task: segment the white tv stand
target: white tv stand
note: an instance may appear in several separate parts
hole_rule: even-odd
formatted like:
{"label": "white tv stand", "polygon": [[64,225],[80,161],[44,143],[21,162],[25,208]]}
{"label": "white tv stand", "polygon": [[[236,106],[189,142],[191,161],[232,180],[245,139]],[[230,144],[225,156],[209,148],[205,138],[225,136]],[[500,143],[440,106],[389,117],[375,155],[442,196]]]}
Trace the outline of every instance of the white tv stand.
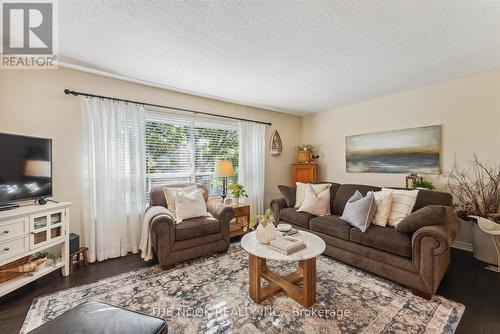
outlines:
{"label": "white tv stand", "polygon": [[36,253],[45,251],[49,248],[53,249],[59,248],[61,257],[54,265],[46,263],[37,268],[34,272],[10,280],[0,284],[0,297],[41,277],[60,268],[63,276],[69,275],[69,239],[70,207],[73,203],[67,202],[54,203],[50,202],[44,205],[24,205],[14,209],[0,212],[0,266]]}

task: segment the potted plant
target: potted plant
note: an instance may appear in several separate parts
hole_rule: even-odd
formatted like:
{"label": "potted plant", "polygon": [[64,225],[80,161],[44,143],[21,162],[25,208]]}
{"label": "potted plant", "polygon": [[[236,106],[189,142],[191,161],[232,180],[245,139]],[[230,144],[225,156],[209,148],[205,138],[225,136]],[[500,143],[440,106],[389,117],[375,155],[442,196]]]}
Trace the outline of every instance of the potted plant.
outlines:
{"label": "potted plant", "polygon": [[228,189],[232,196],[235,200],[236,204],[239,204],[240,198],[243,197],[248,197],[248,195],[244,186],[238,183],[232,183],[228,185]]}
{"label": "potted plant", "polygon": [[[458,168],[455,161],[448,181],[451,192],[459,202],[455,205],[458,216],[464,220],[476,222],[471,216],[475,216],[495,223],[500,224],[500,165],[493,165],[489,166],[479,160],[475,153],[472,160],[467,162],[467,167],[462,169]],[[484,262],[493,264],[497,264],[497,259],[495,247],[489,235],[485,233],[474,222],[473,229],[473,250],[475,258]]]}
{"label": "potted plant", "polygon": [[319,158],[319,156],[314,156],[313,151],[314,147],[312,145],[308,144],[301,144],[300,146],[296,146],[297,154],[297,161],[300,163],[309,163],[313,160]]}
{"label": "potted plant", "polygon": [[413,184],[413,188],[416,189],[432,190],[436,189],[435,188],[432,182],[428,181],[420,180],[422,181],[417,181]]}
{"label": "potted plant", "polygon": [[260,215],[253,215],[250,219],[249,229],[256,229],[256,238],[260,243],[264,244],[268,244],[276,238],[276,231],[275,227],[273,223],[274,219],[271,215],[271,210],[267,209],[264,214]]}

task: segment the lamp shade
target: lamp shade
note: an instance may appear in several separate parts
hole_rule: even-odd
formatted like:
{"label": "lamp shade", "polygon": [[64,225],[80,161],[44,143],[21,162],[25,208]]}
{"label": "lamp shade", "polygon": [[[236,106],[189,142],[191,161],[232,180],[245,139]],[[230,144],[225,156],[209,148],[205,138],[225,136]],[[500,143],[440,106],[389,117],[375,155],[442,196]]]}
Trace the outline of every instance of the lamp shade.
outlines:
{"label": "lamp shade", "polygon": [[234,172],[233,171],[233,166],[231,161],[229,160],[217,160],[215,161],[214,172],[214,177],[229,177],[233,176]]}
{"label": "lamp shade", "polygon": [[51,176],[51,165],[50,161],[36,160],[27,160],[26,163],[25,170],[25,174],[26,176],[37,177],[45,177],[47,178]]}

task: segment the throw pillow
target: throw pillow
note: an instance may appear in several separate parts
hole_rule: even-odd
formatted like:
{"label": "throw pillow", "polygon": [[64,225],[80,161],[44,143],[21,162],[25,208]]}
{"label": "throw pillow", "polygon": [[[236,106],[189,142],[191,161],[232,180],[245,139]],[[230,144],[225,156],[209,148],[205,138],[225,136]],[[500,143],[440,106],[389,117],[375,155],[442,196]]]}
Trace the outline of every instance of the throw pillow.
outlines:
{"label": "throw pillow", "polygon": [[316,192],[311,184],[308,184],[308,187],[306,189],[304,201],[300,207],[297,211],[305,212],[313,215],[320,216],[330,215],[330,185],[325,189],[319,192]]}
{"label": "throw pillow", "polygon": [[294,207],[296,199],[296,187],[291,187],[283,185],[278,185],[279,190],[283,196],[287,205],[287,207]]}
{"label": "throw pillow", "polygon": [[[391,210],[387,224],[387,225],[395,227],[405,218],[411,213],[416,202],[419,190],[399,190],[393,189],[392,192],[392,203]],[[392,189],[387,188],[383,188],[382,191],[388,191]]]}
{"label": "throw pillow", "polygon": [[358,190],[356,190],[355,194],[350,198],[346,204],[342,215],[340,219],[345,221],[351,225],[358,228],[363,232],[368,228],[375,214],[376,208],[376,202],[372,191],[368,192],[364,198]]}
{"label": "throw pillow", "polygon": [[395,227],[396,231],[403,233],[412,233],[425,226],[440,224],[444,222],[449,218],[454,216],[453,209],[450,207],[438,205],[429,205],[415,211],[405,218]]}
{"label": "throw pillow", "polygon": [[197,189],[189,193],[184,192],[186,191],[178,191],[178,192],[175,198],[176,214],[176,223],[179,223],[185,220],[192,218],[206,216],[208,215],[207,210],[206,203],[203,194],[204,191],[201,189]]}
{"label": "throw pillow", "polygon": [[171,213],[175,216],[176,211],[175,198],[177,194],[179,191],[183,191],[187,193],[189,193],[197,189],[197,185],[189,185],[182,187],[168,186],[164,186],[163,189],[165,197],[167,203],[167,207]]}
{"label": "throw pillow", "polygon": [[[296,182],[296,198],[294,207],[299,208],[304,200],[307,187],[309,183],[305,184],[307,183]],[[311,184],[311,185],[316,193],[319,193],[326,189],[330,189],[331,185],[330,183],[323,183],[321,184]]]}
{"label": "throw pillow", "polygon": [[374,197],[376,202],[376,211],[373,219],[372,224],[385,227],[387,223],[391,210],[392,202],[392,190],[381,191],[373,192]]}

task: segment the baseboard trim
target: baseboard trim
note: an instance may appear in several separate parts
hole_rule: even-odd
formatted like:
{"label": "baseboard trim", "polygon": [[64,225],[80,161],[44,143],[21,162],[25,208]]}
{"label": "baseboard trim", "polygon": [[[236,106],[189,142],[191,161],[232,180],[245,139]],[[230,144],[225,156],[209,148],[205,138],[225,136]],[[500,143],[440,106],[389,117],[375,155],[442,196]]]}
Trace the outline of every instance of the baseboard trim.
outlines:
{"label": "baseboard trim", "polygon": [[459,241],[455,241],[452,243],[452,247],[455,248],[470,252],[474,251],[473,250],[473,248],[472,244],[464,242]]}

